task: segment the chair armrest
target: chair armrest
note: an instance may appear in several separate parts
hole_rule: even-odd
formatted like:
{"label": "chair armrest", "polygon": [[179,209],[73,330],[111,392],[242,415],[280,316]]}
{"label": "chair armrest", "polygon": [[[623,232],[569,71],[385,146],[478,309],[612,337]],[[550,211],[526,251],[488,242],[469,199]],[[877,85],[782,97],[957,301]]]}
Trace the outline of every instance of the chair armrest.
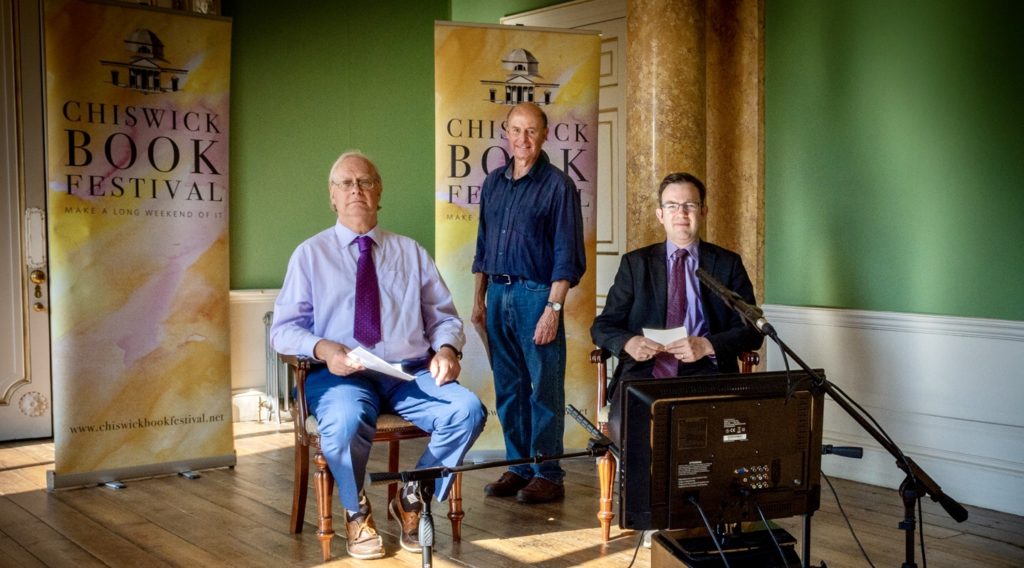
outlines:
{"label": "chair armrest", "polygon": [[610,352],[602,348],[598,348],[590,351],[590,363],[597,365],[597,404],[594,410],[596,419],[598,420],[598,425],[604,432],[604,424],[599,418],[601,409],[607,404],[607,360],[610,356]]}
{"label": "chair armrest", "polygon": [[302,444],[309,445],[305,424],[309,414],[308,406],[305,394],[305,382],[310,370],[315,367],[322,366],[323,363],[304,356],[278,354],[279,359],[287,365],[295,383],[294,407],[297,413],[295,417],[295,431]]}

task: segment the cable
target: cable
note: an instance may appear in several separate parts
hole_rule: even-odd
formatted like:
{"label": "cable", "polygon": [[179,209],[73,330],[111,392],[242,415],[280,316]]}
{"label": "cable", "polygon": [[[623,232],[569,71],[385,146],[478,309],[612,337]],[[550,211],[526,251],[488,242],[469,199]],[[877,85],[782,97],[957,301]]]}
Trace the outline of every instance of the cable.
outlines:
{"label": "cable", "polygon": [[768,522],[759,503],[755,502],[756,508],[763,523],[771,538],[771,539],[780,555],[782,562],[781,566],[785,568],[789,565],[787,558],[774,534],[774,532]]}
{"label": "cable", "polygon": [[827,483],[836,501],[839,510],[850,531],[853,538],[860,549],[862,554],[867,562],[872,568],[876,568],[868,555],[861,542],[857,536],[849,518],[846,513],[842,505],[838,495],[829,477],[822,472],[821,475]]}
{"label": "cable", "polygon": [[717,538],[715,538],[715,534],[702,508],[691,495],[688,500],[696,507],[701,517],[708,532],[709,536],[716,547],[725,567],[726,568],[731,568],[726,556],[719,543]]}
{"label": "cable", "polygon": [[641,530],[638,537],[637,544],[634,550],[633,556],[627,568],[632,568],[636,560],[639,549],[640,548],[644,538],[644,532],[645,531]]}

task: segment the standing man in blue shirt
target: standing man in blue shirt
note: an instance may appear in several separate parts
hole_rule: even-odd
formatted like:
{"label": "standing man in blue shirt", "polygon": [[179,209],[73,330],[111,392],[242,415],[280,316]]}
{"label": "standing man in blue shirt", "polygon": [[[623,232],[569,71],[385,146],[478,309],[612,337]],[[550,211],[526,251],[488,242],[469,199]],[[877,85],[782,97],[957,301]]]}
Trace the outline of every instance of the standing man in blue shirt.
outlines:
{"label": "standing man in blue shirt", "polygon": [[[575,184],[569,176],[551,164],[542,146],[548,134],[546,114],[534,103],[522,103],[510,109],[505,127],[512,162],[488,175],[482,187],[477,246],[473,267],[476,282],[472,322],[487,329],[498,416],[502,426],[507,459],[559,455],[563,453],[566,346],[562,309],[569,289],[578,283],[586,268],[581,201]],[[564,497],[564,471],[556,460],[510,467],[496,482],[486,485],[485,494],[497,497],[516,496],[521,503],[543,503]]]}
{"label": "standing man in blue shirt", "polygon": [[[289,261],[284,283],[276,301],[271,334],[272,345],[280,353],[310,356],[327,364],[310,372],[306,384],[307,402],[319,425],[321,448],[339,488],[340,499],[346,509],[347,551],[353,558],[370,559],[384,557],[382,541],[375,528],[368,499],[362,488],[378,414],[395,412],[432,436],[416,467],[458,466],[483,428],[487,412],[477,396],[457,382],[465,336],[450,293],[428,253],[413,239],[382,230],[378,225],[378,211],[383,187],[377,167],[359,152],[346,152],[334,163],[329,176],[330,201],[339,218],[336,224],[301,243]],[[419,552],[418,517],[422,506],[408,484],[389,506],[402,525],[401,547],[412,552]],[[367,370],[350,352],[360,346],[416,378],[409,381]],[[450,476],[437,480],[434,493],[443,501],[450,485]]]}

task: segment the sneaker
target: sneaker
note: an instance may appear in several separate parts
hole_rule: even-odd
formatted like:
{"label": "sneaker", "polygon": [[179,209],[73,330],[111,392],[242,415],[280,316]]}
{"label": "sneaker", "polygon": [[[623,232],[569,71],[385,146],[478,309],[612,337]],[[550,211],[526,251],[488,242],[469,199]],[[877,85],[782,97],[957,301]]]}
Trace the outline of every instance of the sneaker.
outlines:
{"label": "sneaker", "polygon": [[527,485],[518,491],[516,497],[519,502],[531,504],[544,503],[564,498],[564,485],[539,477],[534,477]]}
{"label": "sneaker", "polygon": [[528,485],[529,480],[520,476],[512,471],[505,471],[497,481],[486,485],[484,491],[486,495],[494,497],[510,497],[516,495],[518,491]]}

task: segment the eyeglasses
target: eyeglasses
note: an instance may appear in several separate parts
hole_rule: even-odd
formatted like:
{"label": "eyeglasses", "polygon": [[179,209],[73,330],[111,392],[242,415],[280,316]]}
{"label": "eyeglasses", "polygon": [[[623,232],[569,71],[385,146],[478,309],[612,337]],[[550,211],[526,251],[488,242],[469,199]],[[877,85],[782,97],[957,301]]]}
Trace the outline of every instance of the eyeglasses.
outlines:
{"label": "eyeglasses", "polygon": [[377,184],[377,180],[368,178],[362,178],[357,180],[349,179],[339,182],[331,182],[335,185],[346,191],[350,191],[357,185],[360,190],[367,191],[375,188]]}
{"label": "eyeglasses", "polygon": [[700,204],[693,202],[678,203],[676,202],[667,202],[661,204],[661,208],[666,212],[671,213],[675,213],[681,210],[687,213],[696,213],[700,208]]}

